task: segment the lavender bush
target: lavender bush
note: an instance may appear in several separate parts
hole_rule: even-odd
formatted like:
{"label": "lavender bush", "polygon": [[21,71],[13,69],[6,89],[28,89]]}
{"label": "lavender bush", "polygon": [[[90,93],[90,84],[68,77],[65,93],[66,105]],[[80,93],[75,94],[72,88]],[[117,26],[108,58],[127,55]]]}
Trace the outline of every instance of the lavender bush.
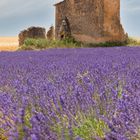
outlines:
{"label": "lavender bush", "polygon": [[9,53],[11,52],[1,52],[0,55],[0,139],[5,140],[9,139],[10,140],[139,140],[140,138],[140,48],[136,47],[135,48],[117,47],[115,48],[106,48],[84,49],[52,49],[44,51],[25,51]]}

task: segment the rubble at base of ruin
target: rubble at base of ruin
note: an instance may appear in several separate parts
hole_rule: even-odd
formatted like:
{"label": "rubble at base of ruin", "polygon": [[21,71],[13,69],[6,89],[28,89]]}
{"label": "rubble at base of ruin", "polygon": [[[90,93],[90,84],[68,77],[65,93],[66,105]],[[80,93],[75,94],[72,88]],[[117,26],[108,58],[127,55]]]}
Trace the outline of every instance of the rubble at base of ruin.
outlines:
{"label": "rubble at base of ruin", "polygon": [[40,38],[45,39],[46,37],[46,29],[41,27],[29,27],[29,28],[20,32],[18,36],[19,38],[19,46],[23,45],[25,40],[28,38]]}

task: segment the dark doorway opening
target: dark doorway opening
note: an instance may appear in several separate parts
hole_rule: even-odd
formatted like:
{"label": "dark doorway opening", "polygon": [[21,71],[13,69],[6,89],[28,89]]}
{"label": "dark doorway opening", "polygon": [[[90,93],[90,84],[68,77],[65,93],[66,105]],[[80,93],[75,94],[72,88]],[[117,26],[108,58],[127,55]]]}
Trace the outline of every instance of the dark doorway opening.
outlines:
{"label": "dark doorway opening", "polygon": [[61,40],[64,39],[64,35],[61,35]]}

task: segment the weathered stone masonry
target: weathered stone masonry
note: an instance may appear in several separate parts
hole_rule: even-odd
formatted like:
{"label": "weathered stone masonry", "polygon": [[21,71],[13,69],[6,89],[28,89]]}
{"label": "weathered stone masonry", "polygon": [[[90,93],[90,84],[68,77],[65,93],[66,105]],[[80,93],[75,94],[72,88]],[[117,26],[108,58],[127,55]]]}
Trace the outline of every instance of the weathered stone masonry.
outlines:
{"label": "weathered stone masonry", "polygon": [[126,40],[126,36],[124,32],[123,28],[120,22],[120,0],[63,0],[65,1],[55,4],[56,8],[55,35],[56,39],[60,39],[60,28],[62,24],[62,20],[66,17],[68,20],[71,32],[71,35],[77,40],[84,42],[89,42],[94,43],[110,41],[124,41]]}
{"label": "weathered stone masonry", "polygon": [[25,40],[28,38],[41,38],[45,39],[46,37],[46,29],[41,27],[29,27],[29,28],[20,32],[18,36],[19,38],[19,46],[23,45]]}

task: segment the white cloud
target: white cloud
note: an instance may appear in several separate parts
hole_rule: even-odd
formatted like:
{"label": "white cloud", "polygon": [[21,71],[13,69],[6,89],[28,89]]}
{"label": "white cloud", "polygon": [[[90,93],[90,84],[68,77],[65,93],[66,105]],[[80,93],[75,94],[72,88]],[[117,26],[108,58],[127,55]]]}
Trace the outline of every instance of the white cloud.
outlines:
{"label": "white cloud", "polygon": [[51,7],[51,4],[53,7],[52,2],[51,0],[26,0],[27,1],[23,0],[1,0],[0,3],[0,19],[3,18],[7,18],[13,16],[21,15],[26,14],[30,12],[32,12],[36,10],[40,9],[45,6],[46,6],[46,9],[50,7]]}

